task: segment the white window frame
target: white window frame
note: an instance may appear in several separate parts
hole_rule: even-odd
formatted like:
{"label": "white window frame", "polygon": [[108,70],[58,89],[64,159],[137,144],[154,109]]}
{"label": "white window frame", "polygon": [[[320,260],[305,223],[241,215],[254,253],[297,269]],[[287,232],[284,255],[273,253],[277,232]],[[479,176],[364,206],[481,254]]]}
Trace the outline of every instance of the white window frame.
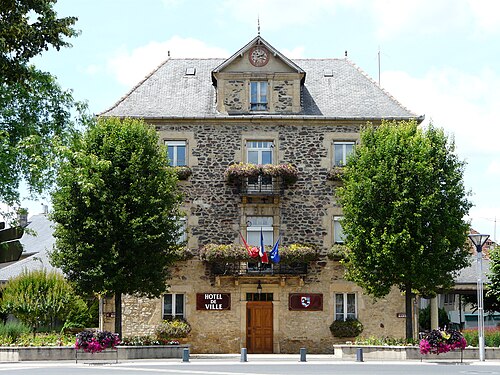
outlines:
{"label": "white window frame", "polygon": [[187,218],[183,216],[183,217],[178,218],[179,226],[177,243],[180,244],[184,244],[187,240]]}
{"label": "white window frame", "polygon": [[[333,156],[332,160],[334,166],[344,166],[346,165],[348,156],[354,151],[355,143],[354,141],[334,141],[333,144]],[[336,160],[336,150],[340,148],[342,151],[342,160]],[[352,151],[348,153],[347,148],[348,144],[352,146]]]}
{"label": "white window frame", "polygon": [[[336,244],[343,244],[345,241],[345,237],[344,232],[342,227],[342,223],[341,223],[344,217],[342,216],[334,216],[333,219],[333,242]],[[339,233],[340,230],[340,235]]]}
{"label": "white window frame", "polygon": [[249,159],[249,152],[257,152],[257,164],[263,164],[262,160],[262,156],[263,152],[271,152],[271,163],[268,164],[273,164],[274,158],[274,142],[271,140],[255,140],[251,139],[246,141],[246,147],[247,151],[246,156],[247,162],[250,163]]}
{"label": "white window frame", "polygon": [[[269,86],[268,81],[262,80],[257,81],[249,81],[249,95],[250,111],[268,111],[269,105],[269,94],[268,90]],[[255,86],[257,93],[256,102],[252,102],[252,87]],[[265,89],[265,98],[262,94],[263,89]],[[264,88],[262,86],[266,86]]]}
{"label": "white window frame", "polygon": [[[260,247],[260,236],[261,228],[263,233],[264,243],[265,246],[274,246],[274,231],[273,224],[274,220],[273,216],[247,216],[247,243],[252,247]],[[257,243],[252,241],[249,235],[251,233],[255,233],[258,232],[258,239]],[[267,223],[263,223],[263,221],[267,221]]]}
{"label": "white window frame", "polygon": [[[173,160],[169,160],[170,165],[173,166],[187,166],[188,164],[187,151],[187,141],[185,140],[165,140],[165,145],[167,149],[171,147],[173,148]],[[185,163],[183,164],[179,164],[178,159],[179,151],[178,151],[180,146],[184,146],[184,157]]]}
{"label": "white window frame", "polygon": [[358,317],[358,300],[357,293],[338,292],[333,294],[334,302],[334,320],[341,320],[337,318],[337,295],[342,295],[343,297],[343,311],[338,314],[342,314],[342,320],[345,321],[348,317],[347,295],[354,295],[354,301],[355,305],[354,312],[354,317],[350,316],[349,318],[353,319],[357,319]]}
{"label": "white window frame", "polygon": [[[162,300],[162,318],[163,320],[168,319],[185,319],[186,313],[186,295],[183,293],[167,293],[163,295]],[[167,316],[165,310],[165,296],[166,296],[171,294],[172,298],[172,313]],[[182,316],[181,316],[176,313],[177,311],[177,300],[176,296],[179,296],[177,295],[182,295]]]}

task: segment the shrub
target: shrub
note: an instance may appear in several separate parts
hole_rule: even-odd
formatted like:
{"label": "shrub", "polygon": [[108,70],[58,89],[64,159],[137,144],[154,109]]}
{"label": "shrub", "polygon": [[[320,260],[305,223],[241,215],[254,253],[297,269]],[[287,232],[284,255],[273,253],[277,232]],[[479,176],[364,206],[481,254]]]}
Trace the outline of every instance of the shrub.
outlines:
{"label": "shrub", "polygon": [[161,323],[155,328],[155,335],[157,340],[167,341],[172,339],[185,338],[190,333],[191,329],[190,325],[186,321],[178,319],[171,320],[165,320]]}
{"label": "shrub", "polygon": [[31,331],[30,328],[21,322],[8,322],[5,324],[0,324],[0,337],[2,338],[2,342],[5,342],[9,344],[14,342],[23,334],[29,333]]}
{"label": "shrub", "polygon": [[355,319],[348,319],[344,321],[339,320],[335,320],[330,326],[330,330],[333,336],[341,338],[351,337],[355,337],[359,336],[362,332],[364,328],[362,324],[359,320]]}
{"label": "shrub", "polygon": [[377,337],[371,336],[367,338],[362,337],[355,340],[355,344],[359,345],[382,346],[397,346],[414,345],[419,342],[413,339],[408,340],[404,338],[396,338],[384,336],[385,337]]}
{"label": "shrub", "polygon": [[121,345],[126,346],[142,346],[163,345],[178,345],[180,344],[178,340],[159,340],[151,336],[134,336],[130,337],[126,337],[122,340]]}
{"label": "shrub", "polygon": [[15,341],[10,341],[10,339],[0,336],[0,346],[18,346],[22,347],[37,346],[70,346],[74,345],[75,335],[52,333],[39,333],[35,338],[31,332],[25,332],[20,335]]}
{"label": "shrub", "polygon": [[[485,328],[484,335],[485,342],[485,346],[490,347],[500,347],[500,327],[489,327]],[[475,347],[479,347],[478,340],[478,334],[477,329],[468,329],[461,331],[468,344]]]}
{"label": "shrub", "polygon": [[60,273],[53,272],[48,272],[44,270],[25,271],[20,275],[14,278],[10,279],[3,289],[2,303],[2,310],[12,313],[14,316],[27,325],[35,332],[39,327],[46,326],[50,326],[57,320],[64,321],[71,310],[75,308],[75,304],[79,304],[80,297],[76,295],[71,286]]}

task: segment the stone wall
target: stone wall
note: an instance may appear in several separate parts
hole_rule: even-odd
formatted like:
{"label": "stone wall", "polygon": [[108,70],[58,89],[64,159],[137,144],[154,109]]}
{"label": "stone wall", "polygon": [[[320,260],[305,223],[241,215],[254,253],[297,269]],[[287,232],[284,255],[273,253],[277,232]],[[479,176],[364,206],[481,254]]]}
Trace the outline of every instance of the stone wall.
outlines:
{"label": "stone wall", "polygon": [[[333,338],[329,330],[334,314],[334,293],[356,293],[359,318],[365,327],[364,335],[404,337],[404,319],[397,317],[397,313],[404,312],[404,299],[396,289],[386,298],[375,301],[362,293],[361,289],[343,278],[344,269],[339,263],[328,260],[325,255],[333,241],[333,216],[342,213],[335,196],[336,184],[327,179],[327,173],[332,164],[332,149],[334,140],[357,141],[360,124],[352,122],[296,121],[255,119],[244,121],[226,121],[209,120],[192,123],[179,121],[175,123],[162,122],[154,123],[161,139],[186,139],[188,144],[188,162],[193,172],[189,179],[179,185],[184,194],[184,208],[188,221],[188,247],[196,253],[200,247],[209,243],[225,244],[239,242],[239,232],[245,235],[247,215],[273,215],[275,235],[282,234],[281,244],[304,243],[315,245],[322,255],[321,259],[310,264],[306,277],[248,276],[237,278],[211,275],[208,267],[197,258],[176,264],[168,281],[170,293],[185,293],[185,315],[193,329],[188,340],[194,353],[234,353],[246,346],[246,293],[255,293],[258,281],[262,281],[263,293],[273,293],[274,353],[293,353],[305,345],[309,352],[330,353],[333,344],[346,341]],[[280,197],[253,201],[242,196],[237,188],[224,182],[224,171],[230,164],[246,160],[246,144],[247,140],[268,140],[274,143],[274,163],[292,163],[299,169],[299,179],[295,184],[287,186]],[[123,319],[123,332],[125,336],[151,334],[162,318],[162,301],[126,296],[124,300]],[[209,311],[196,310],[196,293],[231,293],[231,310]],[[290,293],[322,293],[323,311],[289,311],[288,301]]]}
{"label": "stone wall", "polygon": [[[404,319],[396,318],[396,312],[404,312],[404,297],[394,289],[388,297],[375,301],[370,297],[364,295],[359,287],[342,279],[343,270],[337,262],[324,260],[325,266],[316,274],[317,282],[312,283],[304,282],[298,277],[288,277],[285,281],[277,277],[259,277],[263,288],[262,293],[273,293],[273,337],[275,353],[297,353],[301,347],[307,347],[309,353],[331,353],[333,344],[344,343],[350,339],[339,339],[332,336],[329,330],[334,314],[334,293],[357,293],[358,317],[365,327],[362,336],[395,337],[404,337]],[[190,323],[192,330],[187,340],[191,347],[193,353],[236,353],[246,346],[246,293],[256,293],[257,280],[250,277],[240,278],[211,276],[206,265],[194,257],[192,260],[181,262],[173,269],[169,292],[176,293],[184,293],[186,302],[185,310],[186,320]],[[152,334],[156,325],[161,322],[161,299],[147,299],[123,296],[123,336]],[[213,311],[196,310],[196,293],[231,293],[231,310]],[[323,297],[323,311],[294,311],[289,309],[289,293],[321,293]]]}

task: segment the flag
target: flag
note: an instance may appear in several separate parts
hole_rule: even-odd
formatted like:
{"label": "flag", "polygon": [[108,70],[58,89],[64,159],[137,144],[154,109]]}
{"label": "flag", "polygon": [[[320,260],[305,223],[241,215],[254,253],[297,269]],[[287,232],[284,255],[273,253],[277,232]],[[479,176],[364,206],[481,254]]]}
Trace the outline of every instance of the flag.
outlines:
{"label": "flag", "polygon": [[280,236],[279,236],[270,253],[270,258],[273,263],[277,263],[280,261],[280,257],[278,249],[280,240]]}
{"label": "flag", "polygon": [[256,247],[251,248],[245,240],[240,231],[240,236],[247,251],[249,256],[252,258],[259,256],[259,252]]}
{"label": "flag", "polygon": [[259,256],[260,254],[262,264],[263,263],[269,263],[267,254],[265,250],[263,236],[262,228],[261,227],[260,243]]}

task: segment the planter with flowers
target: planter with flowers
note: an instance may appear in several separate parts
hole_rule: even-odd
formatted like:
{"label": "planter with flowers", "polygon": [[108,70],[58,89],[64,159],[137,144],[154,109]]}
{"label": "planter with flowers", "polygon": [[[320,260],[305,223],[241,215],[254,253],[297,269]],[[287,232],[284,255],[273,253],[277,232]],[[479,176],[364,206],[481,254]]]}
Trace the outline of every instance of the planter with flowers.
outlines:
{"label": "planter with flowers", "polygon": [[88,330],[80,332],[76,336],[75,350],[79,350],[80,349],[87,353],[96,353],[101,352],[107,349],[116,349],[116,346],[121,343],[119,337],[117,334],[107,331],[93,331]]}
{"label": "planter with flowers", "polygon": [[433,330],[425,334],[421,340],[419,345],[421,354],[437,354],[446,353],[458,349],[463,350],[467,346],[467,342],[463,336],[460,332],[455,330],[450,329],[448,330]]}
{"label": "planter with flowers", "polygon": [[327,175],[327,179],[331,181],[337,182],[341,182],[344,174],[345,172],[345,167],[338,166],[334,166],[333,168],[328,171]]}
{"label": "planter with flowers", "polygon": [[298,178],[298,169],[289,163],[275,165],[273,164],[254,164],[241,162],[239,163],[230,165],[225,171],[225,178],[228,183],[237,183],[242,181],[246,178],[255,178],[260,176],[273,177],[279,177],[286,184],[291,184],[296,182]]}
{"label": "planter with flowers", "polygon": [[177,175],[178,180],[186,180],[191,176],[192,172],[191,168],[187,166],[176,166],[175,165],[174,170]]}

